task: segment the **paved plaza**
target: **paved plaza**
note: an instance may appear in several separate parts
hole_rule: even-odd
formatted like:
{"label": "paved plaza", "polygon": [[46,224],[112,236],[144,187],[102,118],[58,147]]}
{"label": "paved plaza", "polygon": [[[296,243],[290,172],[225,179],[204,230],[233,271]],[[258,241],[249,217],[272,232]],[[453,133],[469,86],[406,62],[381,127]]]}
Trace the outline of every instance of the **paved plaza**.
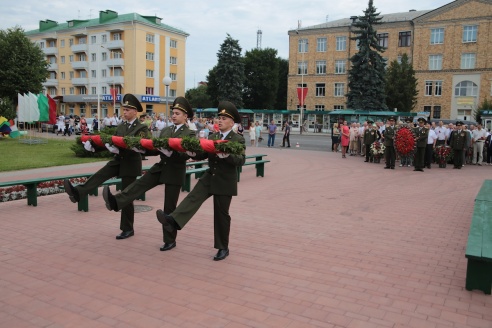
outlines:
{"label": "paved plaza", "polygon": [[[483,180],[492,178],[492,166],[466,166],[461,170],[433,168],[424,172],[413,172],[411,168],[383,169],[384,164],[364,163],[362,157],[342,159],[340,153],[301,150],[302,148],[247,148],[247,154],[264,153],[269,161],[264,178],[256,177],[254,167],[244,167],[239,184],[239,195],[233,198],[230,212],[232,217],[230,255],[225,261],[213,262],[213,218],[212,199],[208,200],[184,229],[179,232],[175,249],[165,252],[158,251],[163,243],[161,225],[156,221],[155,210],[163,206],[163,187],[159,186],[146,194],[146,200],[134,204],[151,206],[154,210],[135,214],[135,236],[125,240],[115,240],[119,230],[119,213],[107,211],[101,195],[89,198],[89,212],[79,212],[64,194],[39,197],[37,207],[28,206],[25,199],[0,204],[2,226],[0,238],[0,327],[119,327],[224,327],[228,328],[249,327],[417,327],[492,327],[492,296],[465,290],[466,263],[465,250],[474,202]],[[90,164],[0,174],[0,181],[78,172],[92,172],[105,163]],[[152,158],[143,165],[151,165],[157,158]]]}

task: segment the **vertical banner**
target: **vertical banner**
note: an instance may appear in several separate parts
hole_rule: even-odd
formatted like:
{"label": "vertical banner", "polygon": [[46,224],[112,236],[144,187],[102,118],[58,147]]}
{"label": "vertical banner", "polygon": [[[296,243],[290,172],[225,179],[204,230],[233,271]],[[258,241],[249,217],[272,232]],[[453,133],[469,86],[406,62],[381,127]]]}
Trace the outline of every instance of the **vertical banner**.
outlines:
{"label": "vertical banner", "polygon": [[116,112],[115,106],[116,102],[117,94],[117,89],[115,88],[111,88],[110,91],[111,95],[113,99],[113,108],[115,114]]}
{"label": "vertical banner", "polygon": [[308,88],[306,87],[303,88],[299,87],[297,89],[297,93],[299,102],[299,106],[301,106],[301,103],[304,107],[305,103],[305,99],[308,91]]}

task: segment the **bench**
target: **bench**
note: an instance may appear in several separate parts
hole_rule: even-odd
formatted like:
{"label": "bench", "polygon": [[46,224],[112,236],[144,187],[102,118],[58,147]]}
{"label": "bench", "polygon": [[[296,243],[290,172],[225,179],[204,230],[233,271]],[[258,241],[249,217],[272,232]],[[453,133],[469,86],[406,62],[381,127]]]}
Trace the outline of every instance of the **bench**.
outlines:
{"label": "bench", "polygon": [[465,255],[468,260],[466,278],[466,290],[470,291],[475,289],[482,290],[485,294],[490,295],[492,286],[492,180],[485,180],[475,200],[475,202]]}
{"label": "bench", "polygon": [[[268,160],[264,160],[263,157],[268,155],[262,154],[256,154],[254,155],[249,155],[245,156],[246,161],[245,162],[242,166],[237,168],[237,172],[238,182],[240,181],[240,173],[242,173],[242,167],[250,165],[255,165],[256,171],[256,177],[260,177],[258,176],[264,177],[264,167],[265,163],[271,162]],[[247,161],[251,159],[255,159],[252,161]]]}
{"label": "bench", "polygon": [[[199,179],[208,168],[208,166],[204,168],[204,165],[208,165],[208,161],[197,161],[195,162],[187,162],[186,165],[186,172],[183,185],[182,184],[181,191],[185,191],[190,192],[191,188],[191,175],[195,173],[195,179]],[[193,165],[193,168],[189,168],[192,167]]]}

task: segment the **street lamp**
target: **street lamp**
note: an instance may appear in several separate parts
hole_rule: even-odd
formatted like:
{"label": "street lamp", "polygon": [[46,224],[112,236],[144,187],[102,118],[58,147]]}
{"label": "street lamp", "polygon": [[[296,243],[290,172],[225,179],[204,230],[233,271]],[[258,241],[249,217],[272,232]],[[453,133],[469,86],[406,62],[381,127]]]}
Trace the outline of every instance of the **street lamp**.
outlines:
{"label": "street lamp", "polygon": [[171,85],[172,80],[169,76],[165,76],[162,81],[166,88],[166,115],[169,122],[169,111],[168,105],[169,87],[170,83]]}
{"label": "street lamp", "polygon": [[303,117],[304,97],[304,76],[305,68],[307,72],[307,64],[305,67],[304,58],[304,53],[307,49],[308,41],[305,39],[301,39],[303,40],[302,45],[302,52],[301,59],[302,63],[301,80],[301,98],[300,119],[300,134],[302,134],[303,130]]}

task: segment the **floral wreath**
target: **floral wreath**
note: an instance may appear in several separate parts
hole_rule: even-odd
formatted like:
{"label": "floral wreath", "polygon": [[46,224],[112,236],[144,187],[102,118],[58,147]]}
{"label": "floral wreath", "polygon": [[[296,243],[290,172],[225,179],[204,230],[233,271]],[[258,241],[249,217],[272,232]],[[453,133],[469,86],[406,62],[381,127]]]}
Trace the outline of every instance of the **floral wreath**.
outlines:
{"label": "floral wreath", "polygon": [[453,158],[453,152],[451,147],[443,145],[440,145],[434,148],[434,159],[435,157],[437,163],[440,164],[444,164],[446,163]]}
{"label": "floral wreath", "polygon": [[412,156],[416,151],[416,143],[415,139],[416,137],[413,131],[409,127],[401,126],[397,131],[394,138],[394,146],[397,153],[401,156]]}
{"label": "floral wreath", "polygon": [[379,156],[383,154],[384,154],[385,148],[384,144],[378,141],[376,141],[372,143],[370,147],[370,151],[373,156]]}

